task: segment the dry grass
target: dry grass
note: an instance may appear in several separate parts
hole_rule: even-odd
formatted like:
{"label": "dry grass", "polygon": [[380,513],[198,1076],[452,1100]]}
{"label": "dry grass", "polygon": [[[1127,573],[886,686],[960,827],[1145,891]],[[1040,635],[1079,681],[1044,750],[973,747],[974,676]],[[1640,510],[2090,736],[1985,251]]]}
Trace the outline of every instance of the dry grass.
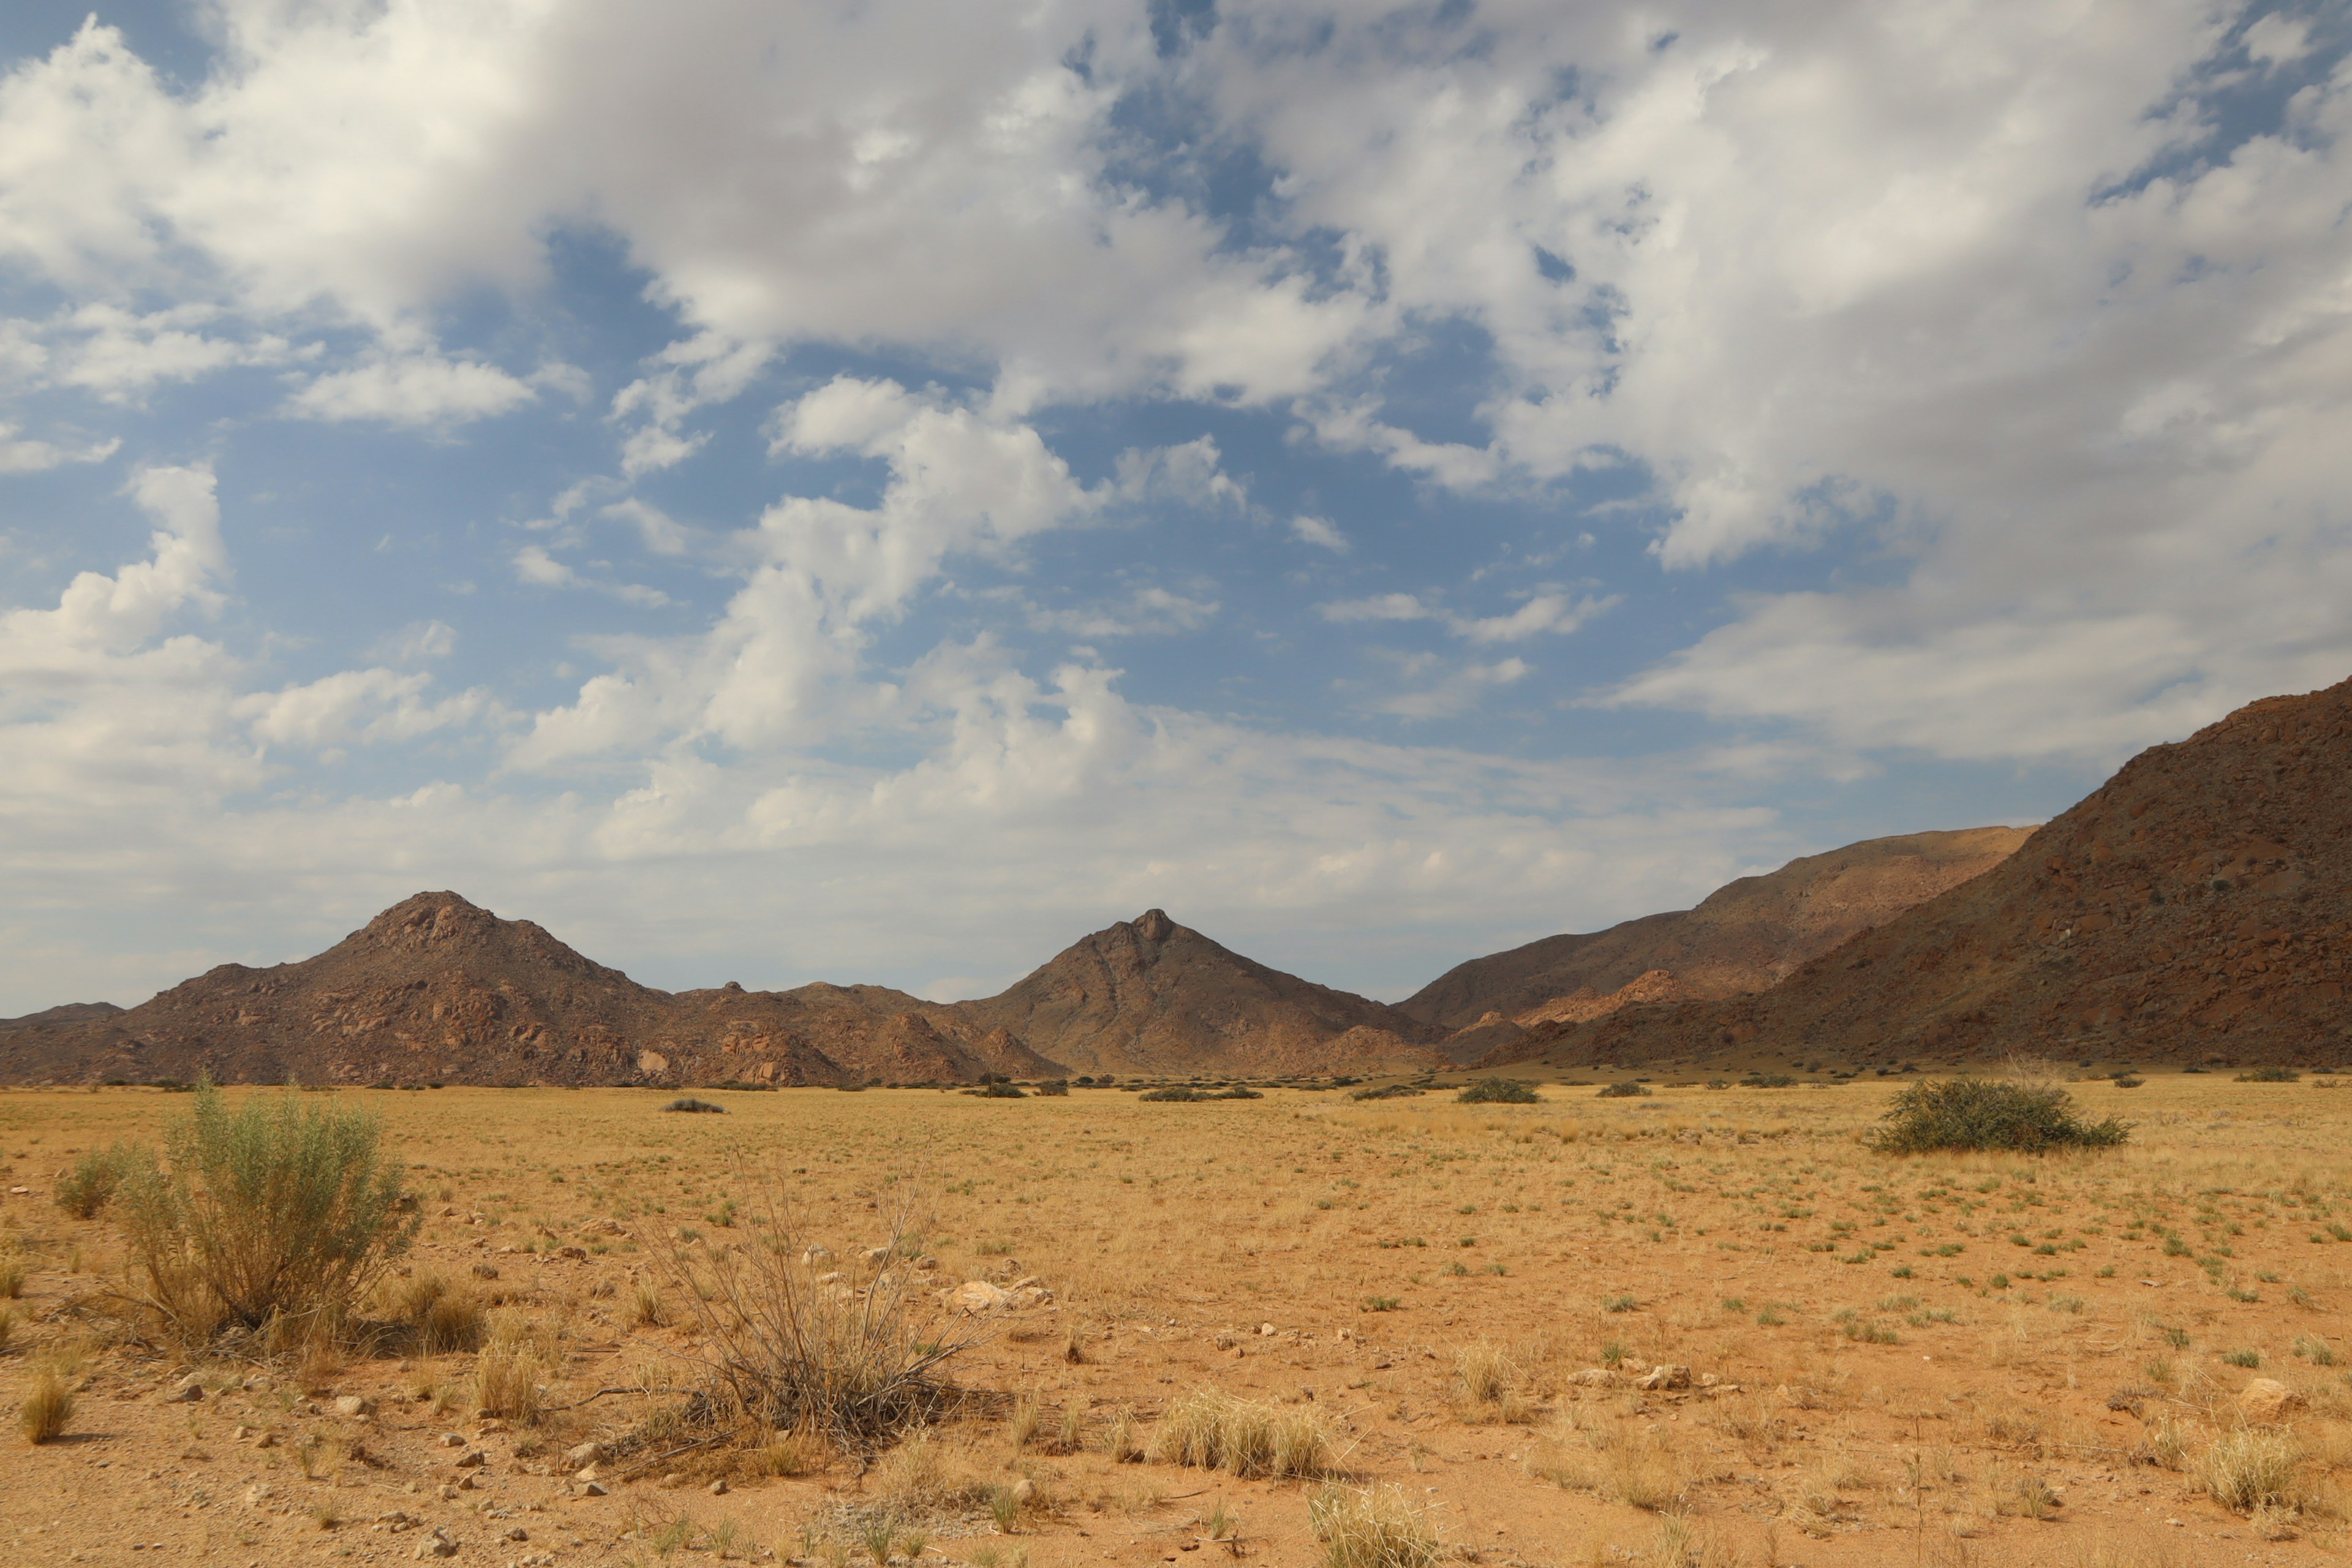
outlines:
{"label": "dry grass", "polygon": [[75,1410],[76,1398],[68,1381],[55,1368],[43,1368],[36,1372],[18,1409],[18,1428],[26,1442],[40,1446],[61,1436]]}
{"label": "dry grass", "polygon": [[559,1372],[562,1359],[557,1334],[549,1323],[518,1309],[506,1309],[493,1314],[474,1372],[474,1395],[477,1407],[497,1416],[528,1426],[537,1426],[544,1411],[544,1382]]}
{"label": "dry grass", "polygon": [[2193,1479],[2220,1505],[2239,1512],[2251,1512],[2260,1507],[2290,1507],[2298,1500],[2298,1475],[2304,1458],[2294,1439],[2285,1433],[2253,1429],[2241,1429],[2220,1434],[2194,1460],[2189,1469]]}
{"label": "dry grass", "polygon": [[1153,1433],[1147,1453],[1155,1460],[1223,1471],[1244,1479],[1318,1478],[1334,1468],[1334,1442],[1323,1419],[1312,1410],[1281,1407],[1239,1398],[1216,1388],[1192,1388],[1174,1401]]}
{"label": "dry grass", "polygon": [[[1298,1500],[1265,1500],[1265,1483],[1121,1461],[1177,1458],[1184,1427],[1208,1464],[1269,1446],[1250,1428],[1277,1416],[1318,1416],[1360,1487],[1395,1483],[1498,1560],[1580,1562],[1579,1540],[1623,1548],[1622,1563],[1812,1560],[1806,1521],[1856,1546],[1899,1528],[1904,1563],[2060,1561],[2101,1509],[2124,1527],[2156,1463],[2204,1482],[2248,1372],[2220,1358],[2249,1351],[2312,1402],[2291,1430],[2306,1455],[2282,1488],[2237,1467],[2217,1494],[2288,1500],[2184,1513],[2179,1561],[2216,1560],[2275,1530],[2340,1544],[2326,1486],[2352,1451],[2352,1394],[2321,1335],[2352,1300],[2352,1097],[2158,1072],[2128,1094],[2094,1079],[2068,1085],[2087,1111],[2137,1119],[2134,1142],[2093,1159],[1937,1155],[1890,1162],[1859,1148],[1889,1084],[1709,1091],[1660,1075],[1653,1097],[1606,1102],[1575,1092],[1514,1108],[1271,1089],[1264,1100],[1160,1108],[1080,1085],[1069,1098],[995,1102],[909,1090],[740,1095],[726,1117],[661,1116],[646,1092],[343,1094],[385,1116],[386,1142],[431,1195],[415,1272],[370,1300],[369,1312],[404,1327],[336,1374],[337,1390],[400,1382],[459,1417],[478,1403],[473,1356],[396,1371],[437,1310],[458,1316],[428,1354],[447,1358],[493,1337],[494,1321],[582,1322],[504,1405],[561,1405],[609,1384],[631,1388],[527,1436],[555,1454],[580,1436],[636,1433],[688,1384],[732,1451],[668,1459],[684,1429],[614,1461],[625,1492],[720,1518],[731,1505],[667,1498],[651,1477],[754,1479],[790,1521],[827,1496],[879,1500],[907,1453],[933,1461],[897,1496],[901,1542],[920,1495],[945,1497],[960,1524],[933,1530],[950,1558],[972,1563],[999,1505],[1041,1562],[1064,1560],[1096,1500],[1141,1527],[1229,1501],[1254,1561],[1312,1562]],[[872,1314],[870,1250],[890,1252],[909,1350],[937,1340],[936,1289],[1037,1275],[1057,1302],[954,1325],[1002,1330],[955,1363],[957,1382],[1006,1393],[976,1420],[887,1445],[831,1442],[811,1425],[781,1434],[697,1362],[724,1359],[733,1307],[711,1270],[759,1262],[766,1231],[729,1150],[741,1145],[794,1173],[793,1240],[822,1240],[840,1259],[793,1269],[814,1310]],[[46,1181],[84,1150],[152,1137],[172,1100],[116,1092],[0,1094],[5,1149],[38,1195],[0,1208],[0,1255],[19,1260],[33,1303],[0,1367],[0,1397],[14,1407],[73,1319],[60,1308],[120,1269],[120,1202],[84,1223],[51,1205]],[[1664,1361],[1741,1387],[1645,1394],[1630,1376]],[[316,1398],[310,1338],[285,1325],[271,1373]],[[888,1222],[917,1173],[931,1194],[922,1235],[900,1247]],[[1257,1412],[1233,1440],[1190,1405],[1217,1394]],[[2023,1481],[2037,1475],[2068,1494],[2057,1524],[2035,1523]],[[124,1406],[173,1433],[226,1409]],[[1021,1508],[1010,1487],[1028,1475],[1065,1502]],[[1847,1335],[1861,1321],[1896,1329],[1899,1346]],[[60,1444],[26,1463],[69,1463],[86,1450]],[[2149,1391],[2128,1415],[2105,1401],[2128,1386]],[[2016,1419],[2019,1384],[2050,1391]],[[1013,1391],[1034,1402],[1008,1429]]]}
{"label": "dry grass", "polygon": [[1433,1523],[1404,1492],[1393,1486],[1362,1489],[1328,1485],[1318,1491],[1309,1502],[1310,1528],[1320,1545],[1322,1568],[1433,1568],[1448,1555]]}

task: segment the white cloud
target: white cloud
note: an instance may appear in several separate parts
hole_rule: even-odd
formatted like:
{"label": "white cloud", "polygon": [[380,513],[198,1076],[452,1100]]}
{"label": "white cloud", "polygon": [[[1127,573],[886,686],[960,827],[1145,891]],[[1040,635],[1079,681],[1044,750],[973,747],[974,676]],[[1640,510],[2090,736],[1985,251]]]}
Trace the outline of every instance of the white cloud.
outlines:
{"label": "white cloud", "polygon": [[512,560],[518,580],[533,586],[586,590],[604,594],[626,602],[647,607],[663,607],[672,602],[668,595],[652,585],[616,582],[583,575],[567,563],[554,558],[545,547],[535,543],[523,546]]}
{"label": "white cloud", "polygon": [[1443,623],[1453,635],[1478,643],[1518,641],[1544,633],[1569,635],[1620,601],[1617,596],[1572,598],[1563,593],[1547,592],[1532,595],[1516,612],[1491,617],[1468,616],[1426,605],[1416,595],[1400,593],[1319,605],[1317,611],[1325,621],[1344,624],[1434,620]]}
{"label": "white cloud", "polygon": [[1060,633],[1069,637],[1102,640],[1132,636],[1160,636],[1196,631],[1212,621],[1221,608],[1217,601],[1192,598],[1156,586],[1137,589],[1123,601],[1091,608],[1053,609],[1033,605],[1028,612],[1028,623],[1033,629]]}
{"label": "white cloud", "polygon": [[1340,554],[1350,553],[1352,546],[1346,535],[1334,524],[1326,519],[1307,515],[1298,515],[1290,521],[1290,531],[1293,537],[1303,542]]}
{"label": "white cloud", "polygon": [[446,425],[499,416],[532,401],[538,395],[532,386],[496,367],[471,361],[454,361],[428,353],[379,359],[362,365],[318,376],[287,400],[286,412],[293,416],[329,421],[371,420],[403,426]]}
{"label": "white cloud", "polygon": [[40,472],[71,464],[94,464],[111,457],[121,447],[120,437],[78,447],[68,447],[48,441],[19,439],[18,426],[0,421],[0,475]]}
{"label": "white cloud", "polygon": [[378,668],[343,671],[272,693],[257,693],[239,700],[232,710],[249,724],[255,736],[265,742],[319,750],[351,743],[382,744],[407,741],[429,732],[467,723],[483,715],[489,706],[485,694],[467,691],[432,703],[425,699],[431,677]]}
{"label": "white cloud", "polygon": [[457,642],[457,629],[436,619],[412,623],[377,642],[369,656],[392,665],[412,665],[446,659],[454,652]]}

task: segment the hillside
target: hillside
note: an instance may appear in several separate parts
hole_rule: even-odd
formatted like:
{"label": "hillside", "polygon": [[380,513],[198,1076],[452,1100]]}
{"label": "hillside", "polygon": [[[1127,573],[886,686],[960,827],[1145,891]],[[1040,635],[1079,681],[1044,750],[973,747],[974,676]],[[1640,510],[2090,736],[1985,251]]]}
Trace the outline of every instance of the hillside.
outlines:
{"label": "hillside", "polygon": [[1510,1045],[1528,1028],[1557,1021],[1583,1022],[1636,1003],[1718,999],[1770,988],[1802,964],[1853,936],[1997,866],[2030,837],[2027,829],[1997,826],[1875,838],[1790,862],[1774,872],[1731,881],[1691,910],[1650,915],[1596,932],[1554,936],[1458,965],[1398,1005],[1399,1012],[1457,1033],[1445,1043],[1448,1053],[1462,1061]]}
{"label": "hillside", "polygon": [[1832,1058],[1866,1064],[1981,1056],[2024,1048],[2069,1059],[2329,1064],[2352,1058],[2346,987],[2352,984],[2352,680],[2315,693],[2258,700],[2180,742],[2150,747],[1999,866],[1815,959],[1770,991],[1725,1001],[1632,1006],[1593,1022],[1548,1024],[1486,1059],[1646,1065],[1736,1053],[1753,1060]]}
{"label": "hillside", "polygon": [[1433,1031],[1413,1018],[1378,1002],[1301,980],[1235,953],[1156,910],[1085,937],[996,998],[955,1005],[958,1015],[985,1027],[1004,1029],[1082,1071],[1170,1074],[1349,1071],[1436,1065],[1441,1058],[1424,1043]]}
{"label": "hillside", "polygon": [[222,1082],[802,1084],[975,1081],[988,1072],[1031,1079],[1068,1075],[1072,1062],[1133,1074],[1308,1072],[1429,1065],[1437,1058],[1399,1037],[1422,1027],[1374,1002],[1307,983],[1244,958],[1154,912],[1087,937],[1000,997],[946,1006],[883,986],[816,984],[761,993],[733,984],[670,994],[582,956],[533,922],[504,920],[448,891],[404,899],[331,949],[305,961],[265,968],[224,964],[131,1009],[76,1004],[0,1024],[0,1082],[192,1080],[202,1072]]}

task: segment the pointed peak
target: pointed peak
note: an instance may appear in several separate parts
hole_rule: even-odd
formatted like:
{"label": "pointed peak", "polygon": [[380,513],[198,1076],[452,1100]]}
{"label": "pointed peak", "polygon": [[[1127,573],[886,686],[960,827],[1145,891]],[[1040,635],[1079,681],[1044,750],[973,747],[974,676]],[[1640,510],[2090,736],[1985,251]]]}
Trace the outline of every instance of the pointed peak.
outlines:
{"label": "pointed peak", "polygon": [[1143,940],[1154,942],[1164,942],[1177,931],[1177,926],[1162,909],[1153,908],[1146,911],[1130,924]]}

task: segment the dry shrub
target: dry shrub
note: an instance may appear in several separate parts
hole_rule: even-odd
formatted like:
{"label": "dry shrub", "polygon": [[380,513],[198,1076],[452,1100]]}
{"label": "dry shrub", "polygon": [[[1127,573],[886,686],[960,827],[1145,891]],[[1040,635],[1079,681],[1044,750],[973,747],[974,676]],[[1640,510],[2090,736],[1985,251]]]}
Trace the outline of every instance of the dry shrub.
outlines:
{"label": "dry shrub", "polygon": [[1434,1527],[1402,1489],[1391,1485],[1369,1491],[1326,1485],[1309,1501],[1310,1528],[1322,1545],[1322,1568],[1433,1568],[1449,1556]]}
{"label": "dry shrub", "polygon": [[929,1432],[918,1432],[881,1458],[874,1474],[878,1497],[889,1510],[904,1515],[974,1514],[987,1511],[996,1489],[963,1455],[950,1451]]}
{"label": "dry shrub", "polygon": [[542,1378],[551,1377],[561,1363],[561,1350],[549,1325],[534,1321],[520,1310],[509,1309],[494,1313],[474,1372],[476,1406],[495,1415],[526,1425],[536,1425],[543,1414]]}
{"label": "dry shrub", "polygon": [[1153,1434],[1149,1451],[1151,1458],[1202,1468],[1218,1469],[1245,1479],[1316,1478],[1328,1473],[1334,1466],[1333,1439],[1320,1416],[1313,1412],[1244,1400],[1213,1388],[1197,1388],[1177,1397]]}
{"label": "dry shrub", "polygon": [[2297,1475],[2303,1455],[2294,1439],[2284,1433],[2241,1428],[2221,1434],[2193,1461],[2192,1477],[2218,1503],[2235,1511],[2247,1512],[2264,1506],[2292,1506],[2297,1500]]}
{"label": "dry shrub", "polygon": [[407,1329],[416,1354],[429,1357],[474,1351],[483,1342],[486,1315],[481,1301],[471,1289],[453,1285],[436,1271],[420,1271],[411,1277],[390,1282],[380,1295],[381,1308]]}
{"label": "dry shrub", "polygon": [[1139,1463],[1147,1457],[1147,1450],[1132,1409],[1122,1405],[1104,1432],[1102,1449],[1115,1463]]}
{"label": "dry shrub", "polygon": [[75,1408],[75,1395],[67,1379],[55,1368],[44,1368],[36,1373],[18,1410],[19,1430],[27,1442],[39,1446],[60,1437]]}
{"label": "dry shrub", "polygon": [[118,1195],[134,1279],[144,1289],[135,1301],[165,1334],[191,1351],[209,1346],[223,1334],[277,1336],[284,1322],[338,1323],[359,1293],[412,1243],[421,1220],[410,1215],[398,1170],[379,1158],[380,1122],[367,1112],[305,1103],[299,1094],[253,1095],[233,1110],[210,1083],[199,1084],[190,1113],[167,1129],[168,1173],[142,1151],[124,1172]]}
{"label": "dry shrub", "polygon": [[[817,1281],[782,1187],[771,1185],[734,1237],[717,1243],[664,1228],[649,1237],[652,1258],[694,1331],[689,1348],[674,1352],[699,1373],[704,1385],[681,1414],[688,1425],[708,1431],[747,1425],[759,1432],[799,1431],[849,1453],[869,1453],[957,1406],[962,1393],[942,1375],[946,1365],[976,1341],[941,1330],[927,1339],[917,1332],[911,1270],[887,1268],[861,1289]],[[912,1213],[901,1212],[887,1252],[893,1258],[911,1250]]]}
{"label": "dry shrub", "polygon": [[112,1200],[127,1175],[138,1169],[142,1160],[152,1161],[152,1155],[119,1142],[108,1149],[88,1151],[56,1184],[55,1199],[59,1208],[79,1219],[91,1219]]}
{"label": "dry shrub", "polygon": [[1581,1424],[1573,1417],[1564,1430],[1531,1456],[1529,1468],[1536,1475],[1563,1488],[1582,1490],[1646,1510],[1659,1511],[1678,1508],[1689,1494],[1690,1479],[1681,1458],[1662,1434],[1625,1430],[1604,1423]]}
{"label": "dry shrub", "polygon": [[1496,1346],[1481,1342],[1461,1348],[1454,1355],[1457,1388],[1456,1416],[1469,1425],[1522,1424],[1535,1419],[1536,1411],[1524,1388],[1525,1375],[1516,1361]]}

